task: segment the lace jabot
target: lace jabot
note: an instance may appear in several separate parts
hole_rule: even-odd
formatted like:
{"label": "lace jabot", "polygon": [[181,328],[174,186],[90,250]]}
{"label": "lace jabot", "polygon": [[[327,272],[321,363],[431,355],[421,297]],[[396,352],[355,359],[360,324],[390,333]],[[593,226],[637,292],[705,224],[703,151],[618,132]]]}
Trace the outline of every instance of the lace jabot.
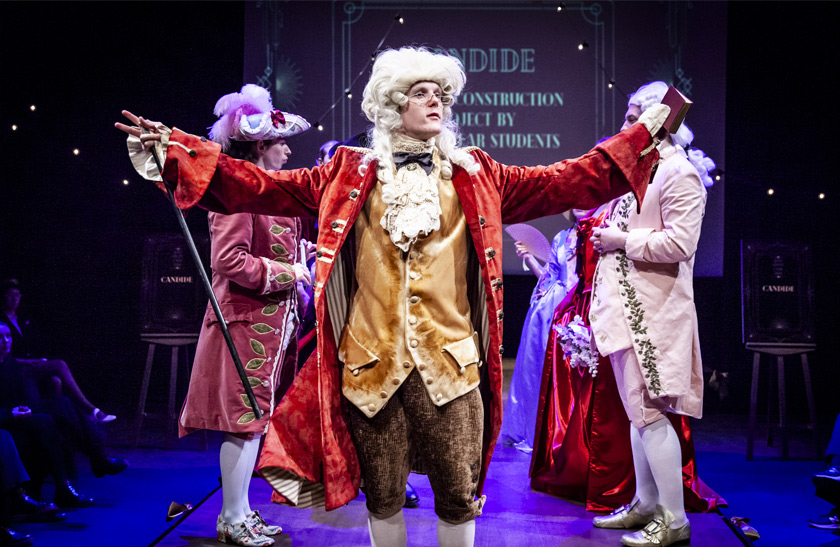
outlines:
{"label": "lace jabot", "polygon": [[392,146],[393,152],[408,152],[414,154],[431,152],[435,160],[435,167],[429,175],[416,164],[409,164],[400,168],[391,178],[383,177],[382,198],[386,205],[386,209],[380,222],[381,226],[388,232],[392,242],[403,251],[407,251],[411,244],[419,237],[427,235],[440,227],[441,210],[437,183],[440,171],[439,157],[432,140],[422,141],[398,133],[393,135]]}

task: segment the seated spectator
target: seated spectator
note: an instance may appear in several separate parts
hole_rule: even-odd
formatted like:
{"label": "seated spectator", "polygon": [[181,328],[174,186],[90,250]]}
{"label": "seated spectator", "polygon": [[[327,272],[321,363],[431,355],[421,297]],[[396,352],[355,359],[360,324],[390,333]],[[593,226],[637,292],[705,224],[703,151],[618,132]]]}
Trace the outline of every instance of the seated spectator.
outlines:
{"label": "seated spectator", "polygon": [[12,436],[8,431],[0,429],[0,546],[23,546],[32,544],[31,536],[17,532],[9,528],[9,524],[14,521],[41,522],[55,522],[65,520],[67,515],[60,512],[53,503],[38,502],[29,497],[23,489],[23,485],[29,481],[29,476],[21,460]]}
{"label": "seated spectator", "polygon": [[55,503],[63,507],[85,507],[94,501],[78,493],[67,479],[75,473],[73,449],[77,448],[89,457],[93,474],[98,477],[120,473],[128,467],[126,460],[108,457],[104,451],[103,435],[94,420],[81,414],[80,410],[65,397],[42,399],[38,397],[31,364],[11,357],[12,335],[9,326],[0,321],[0,427],[9,430],[24,455],[23,461],[38,471],[29,471],[35,477],[36,491],[41,490],[37,486],[47,474],[52,474],[56,484]]}
{"label": "seated spectator", "polygon": [[61,360],[45,358],[33,337],[29,327],[29,321],[19,317],[18,310],[21,299],[20,283],[14,279],[9,279],[0,283],[0,320],[9,326],[12,336],[12,356],[28,363],[32,366],[41,395],[48,397],[66,396],[86,414],[96,421],[106,423],[115,420],[117,416],[104,413],[87,399],[81,390],[67,364]]}
{"label": "seated spectator", "polygon": [[816,489],[815,495],[825,500],[831,504],[833,508],[827,513],[809,520],[809,525],[816,528],[833,530],[840,529],[840,415],[836,419],[833,433],[826,451],[826,469],[813,475],[812,481]]}

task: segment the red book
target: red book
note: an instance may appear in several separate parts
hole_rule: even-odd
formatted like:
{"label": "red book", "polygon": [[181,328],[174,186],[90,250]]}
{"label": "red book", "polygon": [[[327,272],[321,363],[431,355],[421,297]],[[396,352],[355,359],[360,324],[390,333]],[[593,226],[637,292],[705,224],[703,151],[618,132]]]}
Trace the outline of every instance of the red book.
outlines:
{"label": "red book", "polygon": [[670,113],[663,125],[671,134],[676,133],[683,122],[686,116],[688,110],[693,103],[672,85],[671,85],[660,103],[670,107]]}

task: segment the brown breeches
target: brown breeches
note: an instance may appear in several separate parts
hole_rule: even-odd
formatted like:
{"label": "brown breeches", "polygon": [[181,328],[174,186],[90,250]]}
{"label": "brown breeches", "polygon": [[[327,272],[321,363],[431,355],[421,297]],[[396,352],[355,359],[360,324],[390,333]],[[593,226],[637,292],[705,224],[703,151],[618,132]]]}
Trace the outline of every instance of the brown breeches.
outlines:
{"label": "brown breeches", "polygon": [[453,524],[459,524],[480,516],[483,500],[475,500],[482,456],[483,407],[479,390],[474,390],[440,407],[434,405],[418,373],[413,371],[390,401],[374,417],[369,418],[351,404],[350,409],[350,429],[361,467],[368,510],[378,518],[386,518],[400,511],[405,501],[405,487],[410,468],[410,456],[413,448],[421,459],[435,496],[435,512],[443,520]]}

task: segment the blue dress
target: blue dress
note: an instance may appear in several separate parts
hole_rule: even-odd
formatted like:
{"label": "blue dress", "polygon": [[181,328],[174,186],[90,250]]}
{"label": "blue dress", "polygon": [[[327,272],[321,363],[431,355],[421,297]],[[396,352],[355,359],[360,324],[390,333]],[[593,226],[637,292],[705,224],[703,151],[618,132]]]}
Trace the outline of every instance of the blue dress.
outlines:
{"label": "blue dress", "polygon": [[524,323],[507,401],[504,407],[504,415],[500,435],[501,442],[529,453],[533,448],[540,385],[548,338],[555,309],[567,294],[568,289],[566,285],[569,274],[574,271],[576,237],[573,233],[569,247],[567,243],[571,228],[558,233],[552,242],[551,257],[543,274],[532,293],[530,304]]}

